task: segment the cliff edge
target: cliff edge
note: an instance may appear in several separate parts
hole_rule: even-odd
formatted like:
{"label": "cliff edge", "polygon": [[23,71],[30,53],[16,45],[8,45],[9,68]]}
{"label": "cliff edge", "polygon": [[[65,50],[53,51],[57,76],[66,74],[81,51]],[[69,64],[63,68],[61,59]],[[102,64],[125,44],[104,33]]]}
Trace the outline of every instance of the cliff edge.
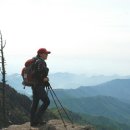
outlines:
{"label": "cliff edge", "polygon": [[11,125],[7,128],[2,128],[2,130],[95,130],[91,125],[81,126],[76,124],[72,125],[71,123],[65,122],[66,126],[66,129],[64,126],[61,120],[52,120],[48,121],[45,125],[36,127],[30,127],[30,122],[26,122],[25,124],[19,125]]}

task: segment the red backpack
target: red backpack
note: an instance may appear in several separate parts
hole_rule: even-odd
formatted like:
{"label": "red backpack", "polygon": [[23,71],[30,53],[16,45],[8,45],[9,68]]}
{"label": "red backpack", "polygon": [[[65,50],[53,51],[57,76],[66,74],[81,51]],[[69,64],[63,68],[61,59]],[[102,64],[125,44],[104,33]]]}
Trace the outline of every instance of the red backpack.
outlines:
{"label": "red backpack", "polygon": [[29,87],[33,85],[34,85],[35,81],[34,79],[35,73],[35,63],[37,59],[35,56],[34,58],[30,59],[25,62],[25,66],[22,70],[21,75],[23,79],[22,85],[23,83],[25,89],[25,86],[29,86]]}

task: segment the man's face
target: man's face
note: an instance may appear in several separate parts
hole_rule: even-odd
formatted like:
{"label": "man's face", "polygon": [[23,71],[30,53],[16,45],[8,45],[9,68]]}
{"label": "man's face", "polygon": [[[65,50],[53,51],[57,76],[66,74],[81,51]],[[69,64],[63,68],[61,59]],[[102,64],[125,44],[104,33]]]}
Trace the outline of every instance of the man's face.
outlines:
{"label": "man's face", "polygon": [[48,54],[43,53],[39,55],[42,57],[40,58],[44,58],[42,59],[46,60],[48,56]]}

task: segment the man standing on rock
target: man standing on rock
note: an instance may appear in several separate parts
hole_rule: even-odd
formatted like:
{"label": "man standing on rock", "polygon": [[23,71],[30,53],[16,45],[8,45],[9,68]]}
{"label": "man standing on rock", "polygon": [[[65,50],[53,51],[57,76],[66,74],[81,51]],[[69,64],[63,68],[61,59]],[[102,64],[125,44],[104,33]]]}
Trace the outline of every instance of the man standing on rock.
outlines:
{"label": "man standing on rock", "polygon": [[[51,52],[46,50],[45,48],[40,48],[37,52],[37,57],[36,57],[37,59],[35,63],[35,83],[32,87],[33,99],[32,103],[31,110],[30,125],[33,126],[37,126],[37,125],[45,123],[45,122],[42,121],[42,117],[43,115],[50,103],[50,101],[47,94],[45,90],[45,87],[49,86],[49,80],[47,76],[48,76],[48,74],[49,70],[45,61],[46,59],[47,61],[48,54],[52,53]],[[40,99],[43,103],[39,108],[38,110],[38,106]]]}

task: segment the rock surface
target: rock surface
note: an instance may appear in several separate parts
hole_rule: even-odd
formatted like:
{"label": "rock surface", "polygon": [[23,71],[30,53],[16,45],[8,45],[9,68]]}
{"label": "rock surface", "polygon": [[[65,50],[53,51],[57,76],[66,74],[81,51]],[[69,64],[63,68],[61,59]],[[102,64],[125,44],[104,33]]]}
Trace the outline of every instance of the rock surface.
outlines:
{"label": "rock surface", "polygon": [[48,123],[42,126],[34,127],[30,127],[30,123],[28,122],[24,124],[20,125],[12,125],[7,128],[3,128],[2,130],[95,130],[92,126],[88,125],[84,126],[76,125],[77,124],[72,125],[71,123],[65,122],[66,126],[66,129],[64,126],[61,120],[51,120],[47,122]]}

